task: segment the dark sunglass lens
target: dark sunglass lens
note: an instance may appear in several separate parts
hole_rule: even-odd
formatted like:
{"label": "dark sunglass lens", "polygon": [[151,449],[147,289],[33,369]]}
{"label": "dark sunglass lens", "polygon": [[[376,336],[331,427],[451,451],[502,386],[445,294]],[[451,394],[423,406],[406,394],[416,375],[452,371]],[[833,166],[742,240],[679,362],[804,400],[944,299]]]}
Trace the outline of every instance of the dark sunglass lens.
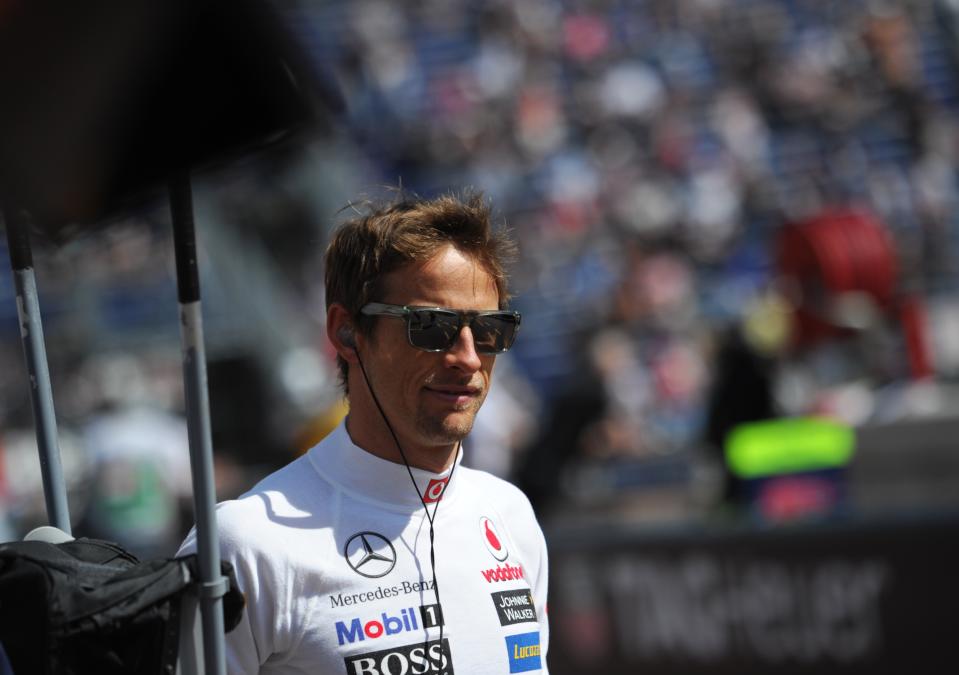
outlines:
{"label": "dark sunglass lens", "polygon": [[459,327],[459,318],[455,313],[439,310],[420,309],[411,311],[409,317],[409,335],[411,344],[418,348],[433,351],[448,349],[455,341]]}
{"label": "dark sunglass lens", "polygon": [[498,353],[509,349],[512,344],[515,335],[516,323],[515,317],[510,314],[481,315],[473,322],[472,329],[475,345],[478,352],[483,353]]}

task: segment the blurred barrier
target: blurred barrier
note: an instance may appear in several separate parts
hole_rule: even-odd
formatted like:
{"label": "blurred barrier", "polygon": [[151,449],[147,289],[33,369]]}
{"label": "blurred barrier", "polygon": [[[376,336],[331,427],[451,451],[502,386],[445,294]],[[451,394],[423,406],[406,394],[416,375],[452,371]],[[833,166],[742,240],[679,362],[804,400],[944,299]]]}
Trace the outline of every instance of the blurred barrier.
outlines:
{"label": "blurred barrier", "polygon": [[821,516],[840,513],[848,507],[846,469],[854,455],[856,440],[854,429],[840,422],[826,418],[804,417],[764,420],[739,424],[730,431],[725,441],[725,458],[728,469],[743,485],[743,497],[753,516],[772,522],[791,520],[798,517]]}
{"label": "blurred barrier", "polygon": [[848,521],[774,529],[687,529],[661,533],[640,532],[624,527],[555,530],[548,536],[551,550],[551,628],[550,669],[553,674],[632,673],[832,673],[916,672],[954,662],[954,616],[959,603],[959,512],[920,520]]}

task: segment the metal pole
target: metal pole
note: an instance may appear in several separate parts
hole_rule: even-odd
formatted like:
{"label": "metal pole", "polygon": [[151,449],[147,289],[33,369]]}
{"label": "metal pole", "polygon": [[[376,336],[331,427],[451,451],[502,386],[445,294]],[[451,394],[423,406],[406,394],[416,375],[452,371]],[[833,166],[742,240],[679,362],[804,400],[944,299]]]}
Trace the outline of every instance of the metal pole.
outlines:
{"label": "metal pole", "polygon": [[207,674],[225,675],[225,650],[222,599],[227,590],[228,580],[221,573],[215,511],[215,493],[211,428],[197,261],[190,178],[188,174],[174,178],[170,184],[171,211],[173,224],[181,330],[184,382],[195,510],[198,558],[200,570],[200,603],[204,641],[204,660]]}
{"label": "metal pole", "polygon": [[25,215],[17,210],[6,213],[6,232],[17,297],[17,307],[21,336],[29,381],[48,522],[68,534],[72,534],[67,501],[67,492],[61,462],[51,383],[45,349],[27,220]]}

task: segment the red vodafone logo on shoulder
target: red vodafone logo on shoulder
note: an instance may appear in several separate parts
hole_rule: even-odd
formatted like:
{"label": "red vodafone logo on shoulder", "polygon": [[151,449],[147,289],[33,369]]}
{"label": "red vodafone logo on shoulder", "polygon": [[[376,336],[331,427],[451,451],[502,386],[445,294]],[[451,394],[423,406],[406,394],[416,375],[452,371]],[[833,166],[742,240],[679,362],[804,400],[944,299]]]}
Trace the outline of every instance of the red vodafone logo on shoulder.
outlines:
{"label": "red vodafone logo on shoulder", "polygon": [[426,503],[434,503],[439,501],[442,497],[450,477],[448,477],[441,479],[431,479],[423,493],[423,501]]}
{"label": "red vodafone logo on shoulder", "polygon": [[490,518],[483,516],[479,520],[480,532],[484,543],[491,554],[497,561],[505,561],[508,556],[508,551],[505,541],[494,522]]}

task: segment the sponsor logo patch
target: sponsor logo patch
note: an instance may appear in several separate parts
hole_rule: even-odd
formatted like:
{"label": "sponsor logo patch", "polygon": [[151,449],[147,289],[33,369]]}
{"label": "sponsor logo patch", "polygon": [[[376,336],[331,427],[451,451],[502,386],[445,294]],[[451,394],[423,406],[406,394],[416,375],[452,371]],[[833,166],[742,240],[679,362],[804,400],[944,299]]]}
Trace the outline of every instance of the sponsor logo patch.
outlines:
{"label": "sponsor logo patch", "polygon": [[508,556],[508,550],[506,546],[505,541],[500,535],[497,527],[493,521],[489,518],[484,516],[480,518],[479,524],[481,533],[484,543],[491,554],[497,561],[502,562],[506,560]]}
{"label": "sponsor logo patch", "polygon": [[390,586],[379,586],[373,590],[349,594],[340,593],[328,596],[332,608],[363,604],[377,600],[415,593],[421,594],[426,591],[433,591],[434,585],[430,579],[416,582],[404,581],[398,584]]}
{"label": "sponsor logo patch", "polygon": [[431,479],[426,488],[423,495],[423,501],[426,503],[434,503],[440,501],[446,488],[449,478],[448,477],[441,479]]}
{"label": "sponsor logo patch", "polygon": [[441,605],[437,604],[420,606],[420,614],[425,628],[436,627],[444,624]]}
{"label": "sponsor logo patch", "polygon": [[419,629],[417,618],[413,607],[400,610],[399,614],[394,616],[384,612],[376,619],[372,619],[364,622],[359,618],[353,618],[349,623],[337,620],[335,627],[339,645],[383,637]]}
{"label": "sponsor logo patch", "polygon": [[380,534],[368,531],[364,531],[353,535],[344,546],[344,556],[351,569],[362,576],[370,578],[376,578],[384,576],[392,570],[396,563],[396,552],[390,541]]}
{"label": "sponsor logo patch", "polygon": [[441,643],[437,640],[422,642],[348,657],[344,658],[348,675],[454,675],[448,639],[444,638]]}
{"label": "sponsor logo patch", "polygon": [[510,667],[509,673],[515,673],[524,672],[541,669],[540,642],[538,631],[505,637]]}
{"label": "sponsor logo patch", "polygon": [[482,570],[481,574],[488,583],[500,582],[523,579],[525,578],[525,571],[521,565],[514,566],[507,564],[505,565],[498,565],[494,568],[486,570]]}
{"label": "sponsor logo patch", "polygon": [[532,595],[529,589],[519,589],[492,593],[491,596],[502,626],[506,626],[526,622],[537,622],[537,616]]}

